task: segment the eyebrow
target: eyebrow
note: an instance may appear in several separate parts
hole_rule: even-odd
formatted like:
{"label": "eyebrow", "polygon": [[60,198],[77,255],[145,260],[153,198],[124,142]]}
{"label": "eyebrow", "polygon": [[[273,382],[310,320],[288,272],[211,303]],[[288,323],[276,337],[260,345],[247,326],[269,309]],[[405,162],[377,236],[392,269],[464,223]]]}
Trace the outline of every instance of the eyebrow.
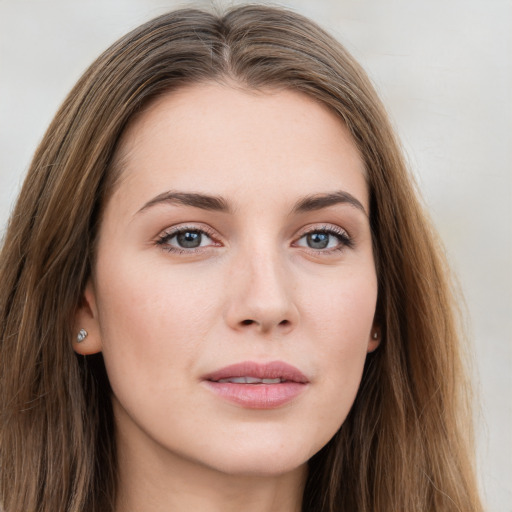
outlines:
{"label": "eyebrow", "polygon": [[337,192],[316,194],[304,197],[297,202],[292,210],[293,213],[301,213],[318,210],[338,204],[347,204],[363,212],[367,216],[369,215],[360,201],[351,194],[345,191],[335,191]]}
{"label": "eyebrow", "polygon": [[[209,211],[214,211],[226,213],[233,212],[227,200],[220,196],[214,196],[198,193],[167,191],[155,197],[146,203],[137,213],[139,213],[153,206],[161,204],[175,204],[194,207]],[[337,191],[330,193],[323,193],[315,194],[304,197],[297,201],[292,209],[291,213],[302,213],[320,210],[338,204],[347,204],[361,211],[367,216],[368,215],[362,203],[351,194],[345,191]]]}
{"label": "eyebrow", "polygon": [[224,212],[230,212],[231,210],[228,203],[224,198],[217,196],[212,196],[199,193],[191,193],[167,191],[157,196],[146,203],[144,205],[137,213],[141,212],[153,206],[160,204],[177,204],[199,208],[204,210]]}

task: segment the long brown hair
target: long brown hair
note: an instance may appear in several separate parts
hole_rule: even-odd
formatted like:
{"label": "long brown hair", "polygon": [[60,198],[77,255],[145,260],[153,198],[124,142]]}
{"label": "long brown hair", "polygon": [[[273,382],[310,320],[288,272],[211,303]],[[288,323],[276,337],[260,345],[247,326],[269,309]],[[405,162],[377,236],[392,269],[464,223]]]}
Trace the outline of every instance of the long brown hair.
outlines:
{"label": "long brown hair", "polygon": [[118,41],[92,64],[65,100],[38,148],[8,227],[0,258],[0,378],[1,400],[0,451],[0,505],[6,512],[105,511],[114,509],[116,493],[116,453],[109,387],[101,356],[78,357],[71,347],[73,318],[94,263],[94,245],[102,210],[115,185],[118,170],[114,162],[116,146],[127,124],[148,102],[163,93],[191,83],[230,80],[249,88],[283,87],[299,91],[327,105],[348,126],[366,164],[371,223],[379,283],[377,318],[384,338],[378,350],[368,356],[359,393],[347,420],[331,441],[310,460],[303,510],[308,512],[481,511],[471,457],[472,430],[468,387],[460,351],[460,332],[449,277],[438,242],[422,209],[385,112],[364,72],[342,46],[312,22],[287,10],[261,6],[242,6],[218,15],[193,9],[174,11],[144,24]]}

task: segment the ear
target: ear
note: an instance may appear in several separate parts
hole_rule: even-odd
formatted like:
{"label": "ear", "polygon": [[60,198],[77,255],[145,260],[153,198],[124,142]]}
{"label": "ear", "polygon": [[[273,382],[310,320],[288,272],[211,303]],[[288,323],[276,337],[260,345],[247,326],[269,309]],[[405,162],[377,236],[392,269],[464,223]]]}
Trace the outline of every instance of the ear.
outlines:
{"label": "ear", "polygon": [[78,353],[82,355],[87,355],[101,352],[102,346],[100,333],[98,313],[96,297],[94,287],[90,278],[83,293],[81,303],[75,314],[74,330],[73,349]]}
{"label": "ear", "polygon": [[370,332],[370,334],[367,349],[367,353],[370,353],[376,350],[380,344],[382,336],[381,332],[381,328],[380,325],[374,323]]}

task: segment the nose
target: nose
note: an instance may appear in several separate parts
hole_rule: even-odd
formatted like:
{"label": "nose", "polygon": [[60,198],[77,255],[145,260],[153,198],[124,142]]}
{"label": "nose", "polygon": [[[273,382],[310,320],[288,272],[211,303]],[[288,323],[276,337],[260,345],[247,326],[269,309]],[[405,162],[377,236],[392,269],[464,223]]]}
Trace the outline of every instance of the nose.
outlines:
{"label": "nose", "polygon": [[286,264],[279,255],[277,250],[273,252],[260,250],[249,255],[241,254],[232,268],[228,288],[228,302],[226,310],[226,322],[232,328],[239,331],[252,331],[260,333],[276,333],[284,334],[290,332],[297,325],[299,318],[299,313],[293,293],[294,287],[293,278]]}

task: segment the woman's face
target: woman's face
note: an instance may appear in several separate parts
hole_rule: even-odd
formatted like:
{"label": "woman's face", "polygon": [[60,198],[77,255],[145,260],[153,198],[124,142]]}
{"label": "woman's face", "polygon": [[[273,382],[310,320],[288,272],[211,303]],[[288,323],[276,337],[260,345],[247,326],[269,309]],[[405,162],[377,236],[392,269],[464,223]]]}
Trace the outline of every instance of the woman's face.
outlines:
{"label": "woman's face", "polygon": [[102,350],[111,385],[117,430],[125,445],[147,458],[184,460],[227,473],[254,474],[282,473],[300,467],[332,437],[345,420],[357,392],[366,355],[379,344],[372,336],[377,284],[368,216],[369,201],[363,163],[347,129],[331,111],[304,95],[286,90],[258,92],[214,84],[194,85],[159,98],[128,128],[118,153],[122,176],[109,202],[100,228],[96,267],[77,318],[77,328],[84,327],[90,334],[75,350],[84,354]]}

